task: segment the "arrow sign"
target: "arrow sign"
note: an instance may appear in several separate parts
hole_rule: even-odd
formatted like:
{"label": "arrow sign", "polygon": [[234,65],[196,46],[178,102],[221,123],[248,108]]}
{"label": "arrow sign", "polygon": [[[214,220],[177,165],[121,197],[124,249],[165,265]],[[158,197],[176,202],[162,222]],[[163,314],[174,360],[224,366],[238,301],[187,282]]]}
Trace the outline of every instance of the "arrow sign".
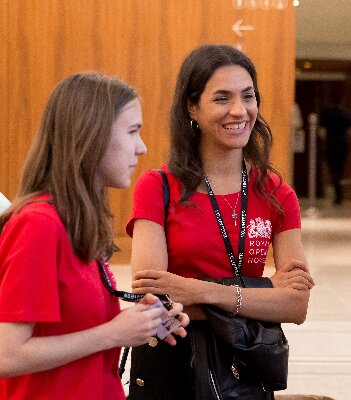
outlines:
{"label": "arrow sign", "polygon": [[254,30],[254,28],[253,26],[249,26],[241,25],[243,22],[243,20],[242,19],[238,19],[240,20],[236,21],[232,27],[232,30],[240,37],[244,36],[243,35],[242,31],[250,31]]}

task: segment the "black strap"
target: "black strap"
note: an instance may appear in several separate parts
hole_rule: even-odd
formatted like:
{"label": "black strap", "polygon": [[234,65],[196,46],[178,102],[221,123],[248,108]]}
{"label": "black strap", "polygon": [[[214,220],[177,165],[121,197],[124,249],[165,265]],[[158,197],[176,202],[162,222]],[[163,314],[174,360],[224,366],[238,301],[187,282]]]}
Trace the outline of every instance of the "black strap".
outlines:
{"label": "black strap", "polygon": [[[170,191],[168,179],[166,173],[161,169],[156,169],[157,173],[158,171],[162,177],[163,193],[164,200],[165,220],[165,226],[166,224],[166,220],[167,220],[170,201]],[[124,373],[126,364],[130,349],[129,347],[125,347],[123,353],[118,370],[119,375],[121,379],[123,374]],[[136,296],[141,296],[139,295],[133,295]],[[132,300],[128,300],[126,301],[130,301]]]}
{"label": "black strap", "polygon": [[248,177],[245,162],[243,159],[242,171],[241,194],[241,204],[240,225],[238,247],[238,261],[236,258],[224,223],[219,208],[218,203],[212,189],[209,181],[206,176],[204,177],[206,186],[211,203],[219,228],[227,253],[234,275],[239,276],[243,287],[245,287],[244,281],[241,276],[241,268],[243,263],[245,246],[246,228],[247,209],[248,199]]}
{"label": "black strap", "polygon": [[169,182],[166,174],[164,170],[160,169],[156,169],[157,173],[158,171],[162,177],[163,189],[164,204],[165,216],[165,224],[168,216],[169,207],[170,203],[170,193]]}
{"label": "black strap", "polygon": [[123,352],[120,363],[118,370],[118,375],[119,375],[121,379],[124,372],[125,372],[125,368],[126,364],[130,349],[129,347],[126,347]]}
{"label": "black strap", "polygon": [[[114,296],[119,298],[124,301],[131,302],[139,302],[144,296],[144,294],[135,294],[128,292],[116,290],[114,289],[109,276],[106,270],[107,265],[102,259],[97,260],[99,268],[100,275],[103,283],[106,289]],[[168,303],[170,299],[169,299],[168,295],[164,294],[155,294],[161,301]]]}
{"label": "black strap", "polygon": [[106,265],[104,261],[102,260],[97,260],[98,265],[101,279],[105,287],[112,295],[121,299],[128,302],[137,302],[141,300],[144,296],[145,295],[139,294],[135,294],[128,292],[123,291],[119,291],[114,289],[109,276],[107,272],[105,267]]}

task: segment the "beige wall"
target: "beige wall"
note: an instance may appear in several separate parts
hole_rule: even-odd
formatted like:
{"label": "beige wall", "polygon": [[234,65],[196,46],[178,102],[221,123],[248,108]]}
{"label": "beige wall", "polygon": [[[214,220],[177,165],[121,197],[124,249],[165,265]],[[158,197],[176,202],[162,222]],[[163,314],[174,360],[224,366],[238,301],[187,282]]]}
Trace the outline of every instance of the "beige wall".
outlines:
{"label": "beige wall", "polygon": [[[98,70],[121,77],[136,87],[142,96],[144,117],[143,137],[149,149],[148,154],[141,159],[136,175],[145,169],[159,166],[166,159],[168,143],[167,125],[169,108],[176,75],[182,59],[192,48],[202,43],[223,43],[235,45],[240,38],[232,30],[232,24],[243,18],[243,25],[254,26],[254,31],[244,31],[241,41],[244,50],[255,62],[259,75],[259,83],[262,94],[262,113],[271,125],[275,139],[272,161],[289,177],[288,153],[289,113],[293,99],[294,81],[294,61],[295,19],[293,5],[283,11],[273,10],[234,10],[231,0],[63,0],[1,0],[0,5],[0,94],[1,98],[0,117],[0,191],[12,200],[18,188],[18,179],[25,155],[35,131],[48,96],[59,81],[68,75],[83,70]],[[112,191],[111,196],[113,210],[119,216],[116,222],[116,234],[122,234],[131,204],[131,189],[123,191]]]}

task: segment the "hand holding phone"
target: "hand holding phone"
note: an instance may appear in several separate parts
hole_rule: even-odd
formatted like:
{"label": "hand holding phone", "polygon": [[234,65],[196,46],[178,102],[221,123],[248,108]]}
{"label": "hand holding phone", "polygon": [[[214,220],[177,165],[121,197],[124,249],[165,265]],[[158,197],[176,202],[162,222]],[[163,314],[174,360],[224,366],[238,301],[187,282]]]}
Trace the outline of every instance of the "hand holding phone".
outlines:
{"label": "hand holding phone", "polygon": [[168,315],[168,311],[172,308],[172,304],[169,300],[168,296],[166,296],[166,300],[162,300],[159,298],[157,302],[151,306],[152,308],[161,307],[165,310],[161,316],[162,322],[160,326],[158,327],[156,335],[158,339],[162,340],[181,326],[181,325],[180,321],[176,318],[175,317],[171,317]]}

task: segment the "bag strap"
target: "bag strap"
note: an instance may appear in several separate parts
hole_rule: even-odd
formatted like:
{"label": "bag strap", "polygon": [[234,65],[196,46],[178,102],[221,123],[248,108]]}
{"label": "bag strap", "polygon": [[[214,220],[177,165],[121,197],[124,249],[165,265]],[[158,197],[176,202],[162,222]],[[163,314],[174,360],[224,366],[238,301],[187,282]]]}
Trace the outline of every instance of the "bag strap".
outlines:
{"label": "bag strap", "polygon": [[166,174],[164,170],[160,169],[156,169],[157,173],[158,171],[162,177],[162,181],[164,200],[165,220],[165,224],[168,216],[169,207],[170,203],[170,191],[169,182]]}
{"label": "bag strap", "polygon": [[[168,215],[169,208],[170,202],[170,193],[169,182],[166,174],[164,170],[160,169],[156,169],[156,170],[162,177],[163,196],[164,198],[165,220],[165,225]],[[130,349],[129,347],[125,347],[123,353],[118,370],[119,375],[121,379],[124,372],[125,372],[125,368]]]}

